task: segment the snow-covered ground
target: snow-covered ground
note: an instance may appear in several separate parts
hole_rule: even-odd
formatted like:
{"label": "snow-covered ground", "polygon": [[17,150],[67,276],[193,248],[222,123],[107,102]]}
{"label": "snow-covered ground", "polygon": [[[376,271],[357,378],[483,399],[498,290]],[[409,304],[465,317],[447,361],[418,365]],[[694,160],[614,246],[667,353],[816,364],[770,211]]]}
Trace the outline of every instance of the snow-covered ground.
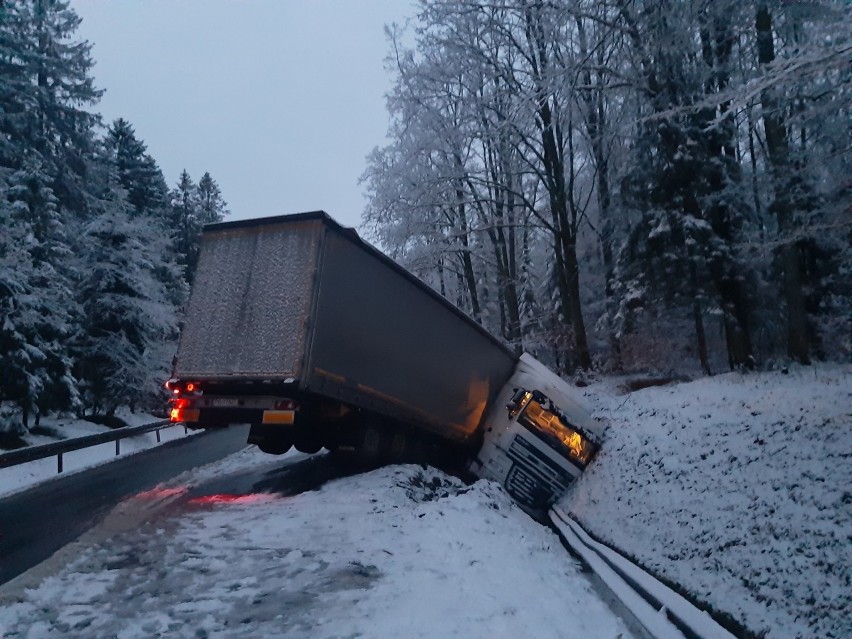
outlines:
{"label": "snow-covered ground", "polygon": [[[0,497],[23,490],[37,484],[57,477],[57,460],[55,455],[47,458],[0,470]],[[48,417],[42,419],[40,432],[53,432],[56,436],[26,434],[24,438],[29,445],[40,445],[67,439],[102,433],[111,430],[107,427],[71,417]],[[116,459],[114,442],[110,442],[63,454],[63,475],[80,471]],[[120,456],[128,455],[158,445],[156,433],[154,431],[122,439],[120,445]],[[152,423],[163,420],[148,414],[121,410],[116,414],[129,426],[137,426]],[[160,430],[160,439],[162,443],[187,436],[183,427],[169,427]]]}
{"label": "snow-covered ground", "polygon": [[597,537],[632,556],[653,573],[681,585],[694,596],[729,614],[751,631],[768,639],[852,637],[852,366],[822,365],[746,375],[733,373],[671,386],[649,388],[628,394],[616,388],[617,380],[609,380],[586,390],[587,400],[595,404],[595,414],[611,422],[602,453],[560,504]]}
{"label": "snow-covered ground", "polygon": [[[0,588],[0,637],[358,637],[628,637],[628,632],[597,599],[583,575],[552,534],[521,513],[495,485],[483,481],[468,487],[436,470],[400,465],[328,483],[319,490],[291,497],[269,494],[191,498],[188,489],[226,473],[275,467],[298,459],[267,457],[253,448],[178,477],[171,483],[122,503],[104,523],[39,567]],[[724,375],[628,393],[617,388],[621,380],[605,380],[585,390],[586,400],[610,424],[602,453],[560,504],[596,536],[638,560],[646,568],[735,619],[754,634],[771,639],[852,637],[852,365],[822,365],[781,372]]]}
{"label": "snow-covered ground", "polygon": [[118,637],[124,639],[158,637],[392,637],[539,638],[588,637],[612,639],[631,636],[623,625],[597,597],[577,563],[568,556],[555,535],[523,514],[496,485],[482,481],[469,487],[439,471],[418,466],[393,466],[327,483],[318,490],[289,497],[271,494],[219,495],[188,499],[188,487],[235,470],[279,466],[288,460],[269,458],[251,447],[220,462],[180,476],[172,483],[124,502],[97,530],[44,565],[0,588],[0,628],[4,637]]}

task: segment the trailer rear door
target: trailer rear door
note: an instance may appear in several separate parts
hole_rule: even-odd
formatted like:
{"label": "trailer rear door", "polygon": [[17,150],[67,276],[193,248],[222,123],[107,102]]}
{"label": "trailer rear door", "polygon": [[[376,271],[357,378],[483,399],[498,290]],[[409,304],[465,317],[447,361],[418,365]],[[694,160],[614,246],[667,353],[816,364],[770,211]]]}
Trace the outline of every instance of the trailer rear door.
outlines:
{"label": "trailer rear door", "polygon": [[267,379],[298,378],[302,364],[307,320],[312,304],[318,245],[323,222],[317,218],[279,224],[215,227],[203,234],[200,257],[175,366],[175,375],[182,378],[201,377]]}

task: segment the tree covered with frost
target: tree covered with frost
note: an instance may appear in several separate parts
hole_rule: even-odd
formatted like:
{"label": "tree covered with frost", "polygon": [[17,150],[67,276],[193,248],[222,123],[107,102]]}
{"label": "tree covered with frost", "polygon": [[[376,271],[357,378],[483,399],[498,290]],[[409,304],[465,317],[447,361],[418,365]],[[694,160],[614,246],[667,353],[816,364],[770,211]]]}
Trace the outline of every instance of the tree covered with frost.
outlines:
{"label": "tree covered with frost", "polygon": [[370,197],[364,220],[370,232],[392,255],[514,347],[530,350],[566,371],[588,368],[680,367],[687,359],[706,372],[763,365],[777,359],[852,356],[850,316],[852,133],[848,125],[852,96],[852,7],[841,0],[795,3],[725,0],[648,3],[631,0],[420,0],[415,20],[405,29],[390,27],[388,69],[396,79],[386,101],[391,119],[387,144],[372,151],[363,179]]}
{"label": "tree covered with frost", "polygon": [[179,177],[177,185],[170,193],[171,213],[171,227],[174,232],[174,247],[186,281],[192,284],[197,263],[201,232],[205,225],[221,221],[228,212],[227,205],[222,196],[219,186],[209,173],[204,173],[197,185],[185,169]]}
{"label": "tree covered with frost", "polygon": [[174,269],[167,241],[156,226],[130,213],[128,203],[121,198],[105,198],[100,212],[82,228],[81,275],[78,287],[82,314],[76,370],[84,403],[96,411],[109,414],[122,405],[137,406],[156,392],[157,381],[168,375],[169,354],[166,346],[174,341],[177,331],[177,309],[170,299],[166,284],[159,273]]}
{"label": "tree covered with frost", "polygon": [[[109,414],[121,405],[155,407],[174,350],[180,312],[188,289],[188,275],[176,250],[179,240],[170,192],[163,174],[130,123],[122,118],[105,127],[94,109],[102,92],[93,85],[91,45],[75,35],[81,21],[67,0],[16,0],[0,4],[0,431],[16,431],[37,426],[40,416],[52,411],[74,411],[81,414]],[[220,219],[227,210],[216,182],[205,172],[193,197],[198,203],[187,253],[197,252],[200,224]]]}

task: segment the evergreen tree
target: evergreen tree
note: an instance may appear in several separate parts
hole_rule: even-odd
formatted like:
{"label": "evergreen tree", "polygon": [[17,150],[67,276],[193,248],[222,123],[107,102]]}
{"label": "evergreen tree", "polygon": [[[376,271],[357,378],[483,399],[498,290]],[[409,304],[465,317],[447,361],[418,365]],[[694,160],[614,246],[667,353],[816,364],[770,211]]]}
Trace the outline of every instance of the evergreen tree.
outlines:
{"label": "evergreen tree", "polygon": [[116,182],[99,199],[100,212],[85,227],[82,238],[83,277],[80,283],[79,292],[84,317],[82,334],[78,344],[77,370],[85,408],[93,414],[112,414],[118,406],[148,404],[158,396],[159,383],[167,373],[168,353],[177,333],[176,307],[171,301],[161,273],[173,271],[168,240],[152,220],[136,215]]}
{"label": "evergreen tree", "polygon": [[66,346],[76,324],[76,308],[67,275],[58,268],[67,250],[61,239],[61,226],[56,216],[57,202],[50,187],[45,184],[36,167],[24,167],[6,179],[6,196],[0,203],[0,225],[5,231],[0,242],[0,306],[2,310],[0,329],[0,356],[3,372],[0,382],[0,400],[12,400],[21,411],[21,426],[25,429],[30,427],[30,416],[34,415],[37,424],[40,415],[51,410],[73,407],[77,400],[76,383],[71,373],[72,363]]}
{"label": "evergreen tree", "polygon": [[[93,87],[90,44],[74,38],[81,21],[66,0],[20,0],[0,3],[0,429],[26,429],[47,411],[83,408],[90,412],[112,412],[119,404],[136,404],[158,396],[176,342],[176,313],[185,301],[187,287],[172,244],[169,192],[160,169],[126,119],[115,121],[102,141],[94,134],[101,118],[90,109],[102,93]],[[185,256],[196,252],[200,226],[226,211],[217,185],[207,173],[198,188],[189,182],[188,197],[193,203],[183,240]]]}
{"label": "evergreen tree", "polygon": [[146,145],[138,139],[131,124],[122,117],[113,122],[107,133],[106,148],[115,166],[121,187],[125,190],[134,215],[148,216],[159,218],[166,224],[169,199],[168,188],[164,177],[157,163],[147,152]]}
{"label": "evergreen tree", "polygon": [[[625,191],[628,201],[642,214],[640,223],[634,227],[620,259],[622,276],[633,271],[640,280],[620,283],[619,288],[648,289],[639,281],[668,289],[663,297],[669,301],[692,299],[692,314],[700,359],[705,372],[708,368],[703,315],[708,298],[712,308],[722,313],[730,367],[751,367],[754,363],[749,326],[749,304],[744,291],[744,267],[735,257],[745,205],[736,188],[740,177],[727,103],[717,107],[701,108],[702,101],[727,88],[732,44],[726,15],[726,2],[710,8],[692,28],[685,28],[690,9],[687,4],[653,5],[635,15],[625,7],[622,13],[628,26],[648,101],[645,107],[649,119],[639,127],[639,135],[634,145],[633,169]],[[632,269],[625,267],[625,261],[644,259]],[[662,273],[653,262],[669,265]],[[641,245],[654,251],[636,250]]]}
{"label": "evergreen tree", "polygon": [[28,59],[23,55],[27,48],[25,18],[20,3],[6,3],[0,10],[0,167],[17,168],[28,151],[27,136],[27,119],[34,106],[34,93],[27,64]]}
{"label": "evergreen tree", "polygon": [[192,283],[198,259],[199,246],[202,229],[205,224],[221,221],[228,211],[218,185],[207,171],[196,186],[185,169],[181,174],[177,186],[171,193],[172,225],[174,240],[174,247],[178,257],[178,262],[183,268],[184,278],[188,284]]}
{"label": "evergreen tree", "polygon": [[186,281],[191,282],[191,275],[197,256],[197,251],[200,205],[196,186],[187,171],[183,170],[179,178],[177,186],[171,193],[171,209],[172,213],[171,228],[174,240],[174,249],[177,256],[177,262],[181,265]]}
{"label": "evergreen tree", "polygon": [[[14,214],[14,207],[5,195],[9,188],[6,180],[0,180],[0,190],[5,194],[0,200],[0,279],[0,431],[18,432],[26,427],[14,413],[32,410],[32,399],[36,392],[35,381],[28,371],[32,368],[32,357],[28,352],[28,341],[22,333],[24,318],[28,313],[24,306],[31,292],[34,279],[34,268],[28,248],[32,236],[27,231],[26,225]],[[8,403],[13,405],[15,410],[9,405],[5,411],[3,404]]]}
{"label": "evergreen tree", "polygon": [[225,216],[229,214],[227,204],[223,198],[218,184],[211,176],[209,172],[205,172],[198,183],[199,219],[202,226],[208,224],[219,222],[223,220]]}
{"label": "evergreen tree", "polygon": [[[118,184],[130,206],[129,214],[135,218],[144,219],[147,224],[157,228],[160,234],[170,238],[174,233],[169,194],[163,174],[156,162],[147,152],[146,145],[138,139],[131,124],[124,119],[118,118],[109,129],[103,147],[103,152],[109,165],[110,174],[117,177]],[[174,268],[181,257],[173,253],[170,246],[165,245],[163,253],[154,272],[166,289],[167,299],[177,308],[183,304],[186,294],[186,283],[180,268]]]}
{"label": "evergreen tree", "polygon": [[88,160],[94,149],[93,131],[100,118],[85,108],[96,103],[103,92],[94,87],[92,75],[91,44],[73,39],[81,20],[66,0],[22,0],[4,5],[4,20],[0,20],[0,52],[4,85],[0,98],[3,114],[0,130],[8,136],[6,144],[11,153],[3,153],[3,162],[10,168],[20,168],[25,160],[35,154],[40,162],[61,207],[83,214],[86,204],[85,185]]}
{"label": "evergreen tree", "polygon": [[44,411],[74,407],[77,395],[67,345],[76,328],[77,312],[71,285],[71,255],[66,228],[73,215],[86,213],[86,178],[97,116],[85,109],[96,102],[101,93],[92,86],[90,44],[73,40],[80,19],[65,0],[23,0],[3,4],[0,25],[0,175],[2,179],[2,236],[0,250],[4,264],[0,358],[3,362],[0,400],[14,401],[19,408],[24,429]]}

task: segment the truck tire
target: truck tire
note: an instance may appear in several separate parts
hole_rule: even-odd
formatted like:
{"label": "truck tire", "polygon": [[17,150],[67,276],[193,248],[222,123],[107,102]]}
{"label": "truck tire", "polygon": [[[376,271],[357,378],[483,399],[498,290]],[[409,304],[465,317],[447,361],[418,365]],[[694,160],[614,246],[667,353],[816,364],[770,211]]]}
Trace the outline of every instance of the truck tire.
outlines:
{"label": "truck tire", "polygon": [[391,439],[389,449],[389,457],[391,462],[396,463],[401,463],[409,460],[411,456],[411,440],[407,433],[403,432],[395,432]]}
{"label": "truck tire", "polygon": [[357,447],[358,454],[362,461],[369,464],[380,462],[387,456],[386,452],[388,447],[388,438],[386,433],[383,429],[372,427],[368,427],[364,431],[360,446]]}
{"label": "truck tire", "polygon": [[272,441],[270,442],[265,442],[258,444],[258,448],[264,453],[278,455],[282,455],[289,451],[292,446],[293,445],[287,442]]}
{"label": "truck tire", "polygon": [[280,455],[289,451],[293,444],[292,437],[287,433],[283,433],[277,428],[262,424],[252,424],[246,443],[257,445],[262,452],[269,454]]}

